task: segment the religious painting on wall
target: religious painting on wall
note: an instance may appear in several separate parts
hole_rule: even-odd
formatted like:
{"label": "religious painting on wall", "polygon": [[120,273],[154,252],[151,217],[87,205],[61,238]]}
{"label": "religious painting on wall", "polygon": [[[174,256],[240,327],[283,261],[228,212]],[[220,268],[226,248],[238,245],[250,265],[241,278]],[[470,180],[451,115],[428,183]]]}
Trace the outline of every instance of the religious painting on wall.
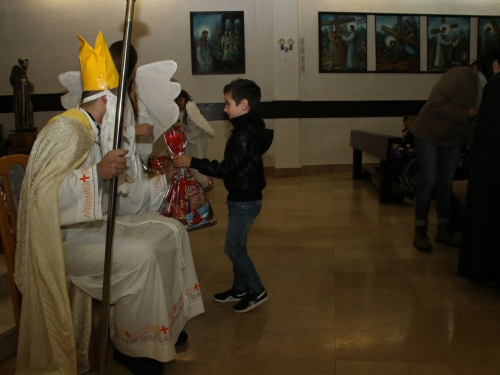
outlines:
{"label": "religious painting on wall", "polygon": [[470,63],[470,17],[438,16],[429,16],[427,19],[428,26],[427,35],[428,42],[427,51],[427,70],[430,72],[443,72],[457,66],[468,66]]}
{"label": "religious painting on wall", "polygon": [[420,72],[420,20],[419,16],[413,15],[375,15],[376,33],[376,72]]}
{"label": "religious painting on wall", "polygon": [[478,51],[477,56],[480,57],[484,53],[492,49],[493,48],[500,47],[500,17],[478,17],[478,44],[477,42]]}
{"label": "religious painting on wall", "polygon": [[244,30],[244,11],[230,11],[222,12],[190,12],[191,38],[191,49],[192,75],[223,74],[238,74],[245,73],[245,53]]}
{"label": "religious painting on wall", "polygon": [[319,40],[319,73],[362,72],[367,72],[367,14],[352,14],[319,12],[318,32]]}

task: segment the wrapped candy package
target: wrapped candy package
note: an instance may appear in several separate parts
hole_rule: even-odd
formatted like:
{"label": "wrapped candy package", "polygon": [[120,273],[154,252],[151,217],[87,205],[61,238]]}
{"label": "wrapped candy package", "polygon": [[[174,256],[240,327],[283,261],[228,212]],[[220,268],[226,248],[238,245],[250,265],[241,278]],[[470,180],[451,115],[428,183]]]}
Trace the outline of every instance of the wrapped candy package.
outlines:
{"label": "wrapped candy package", "polygon": [[[200,229],[217,224],[217,220],[214,217],[213,211],[211,206],[200,183],[195,179],[189,168],[180,168],[179,172],[173,177],[159,210],[158,213],[168,217],[175,218],[185,225],[187,230],[193,230]],[[168,130],[164,134],[167,149],[172,156],[185,154],[185,143],[183,133],[179,126],[174,126]]]}
{"label": "wrapped candy package", "polygon": [[152,156],[150,159],[151,166],[155,174],[163,174],[168,170],[172,169],[171,160],[165,155],[162,155],[158,156]]}

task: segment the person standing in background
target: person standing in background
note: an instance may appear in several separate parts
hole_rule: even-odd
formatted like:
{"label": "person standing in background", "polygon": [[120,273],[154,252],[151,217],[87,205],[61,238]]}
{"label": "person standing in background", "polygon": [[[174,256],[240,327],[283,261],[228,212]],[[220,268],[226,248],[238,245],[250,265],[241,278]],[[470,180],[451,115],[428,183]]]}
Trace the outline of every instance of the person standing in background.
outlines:
{"label": "person standing in background", "polygon": [[488,81],[484,89],[478,117],[478,124],[475,130],[471,151],[472,155],[466,199],[458,268],[458,275],[482,281],[489,286],[497,286],[500,280],[500,250],[496,242],[497,231],[500,227],[500,195],[500,175],[497,171],[499,158],[498,151],[500,144],[500,128],[499,124],[500,114],[500,48],[497,47],[487,53],[484,59],[484,74]]}
{"label": "person standing in background", "polygon": [[[131,44],[130,49],[126,81],[126,90],[127,94],[126,107],[127,110],[132,110],[132,114],[126,117],[126,129],[128,136],[131,151],[135,156],[128,160],[129,169],[128,174],[135,181],[145,179],[143,171],[143,165],[147,163],[149,157],[152,151],[152,144],[154,132],[154,125],[150,119],[145,105],[138,96],[137,91],[137,86],[135,81],[137,66],[138,55],[135,48]],[[114,63],[118,70],[121,66],[121,61],[123,45],[123,41],[116,41],[108,48]]]}
{"label": "person standing in background", "polygon": [[[215,133],[213,129],[204,117],[189,94],[185,90],[181,90],[180,95],[174,100],[179,107],[179,121],[187,140],[186,147],[186,155],[202,159],[206,157],[207,141],[207,134],[211,137],[213,137]],[[195,177],[205,189],[210,189],[213,185],[213,180],[209,177],[205,176],[195,169],[193,169],[196,173]]]}
{"label": "person standing in background", "polygon": [[453,180],[460,156],[460,150],[465,138],[470,145],[472,132],[475,125],[474,119],[477,115],[481,91],[477,88],[483,83],[480,62],[475,62],[468,67],[456,67],[443,74],[433,88],[426,103],[420,111],[413,124],[411,130],[415,138],[416,151],[419,159],[419,177],[416,197],[414,246],[420,251],[430,251],[432,247],[427,234],[429,221],[428,217],[431,201],[435,192],[437,215],[437,232],[435,240],[453,247],[459,247],[460,243],[459,239],[455,237],[449,226],[449,214]]}

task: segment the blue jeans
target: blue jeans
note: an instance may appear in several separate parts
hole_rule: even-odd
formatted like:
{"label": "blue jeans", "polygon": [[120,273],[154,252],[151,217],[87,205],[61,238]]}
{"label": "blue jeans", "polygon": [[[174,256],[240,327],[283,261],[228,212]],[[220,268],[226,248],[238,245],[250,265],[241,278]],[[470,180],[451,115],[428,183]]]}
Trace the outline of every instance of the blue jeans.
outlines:
{"label": "blue jeans", "polygon": [[426,142],[419,138],[415,137],[416,152],[418,157],[419,177],[416,196],[415,225],[429,225],[428,216],[431,200],[435,192],[437,219],[437,225],[449,223],[449,217],[450,203],[454,176],[459,160],[461,147],[447,148],[436,146]]}
{"label": "blue jeans", "polygon": [[246,245],[247,241],[247,234],[251,228],[255,219],[261,210],[262,204],[262,200],[257,201],[243,202],[237,202],[227,201],[229,212],[224,252],[233,263],[233,268],[234,278],[233,283],[235,288],[240,291],[251,290],[257,292],[262,291],[263,287],[261,283],[260,278],[251,259],[248,254]]}

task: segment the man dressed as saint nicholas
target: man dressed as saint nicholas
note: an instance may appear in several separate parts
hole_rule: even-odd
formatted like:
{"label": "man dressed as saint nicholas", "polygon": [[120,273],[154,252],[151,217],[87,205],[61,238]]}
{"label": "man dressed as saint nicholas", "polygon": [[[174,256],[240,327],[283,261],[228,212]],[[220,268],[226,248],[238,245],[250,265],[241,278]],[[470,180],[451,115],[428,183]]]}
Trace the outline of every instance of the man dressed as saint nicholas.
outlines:
{"label": "man dressed as saint nicholas", "polygon": [[[82,97],[80,109],[73,108],[51,119],[39,134],[32,150],[22,188],[19,208],[15,279],[23,298],[17,359],[17,374],[73,374],[86,371],[91,317],[91,298],[102,299],[102,293],[109,181],[125,172],[127,149],[103,150],[100,135],[111,130],[101,128],[99,124],[110,124],[104,117],[115,115],[119,75],[113,63],[103,36],[99,32],[94,49],[79,35]],[[172,360],[176,353],[175,346],[187,321],[204,310],[188,237],[184,226],[178,221],[155,214],[168,187],[170,175],[130,183],[126,193],[117,196],[117,213],[114,237],[110,299],[110,334],[114,349],[114,359],[135,374],[155,375],[163,373],[163,363]]]}

